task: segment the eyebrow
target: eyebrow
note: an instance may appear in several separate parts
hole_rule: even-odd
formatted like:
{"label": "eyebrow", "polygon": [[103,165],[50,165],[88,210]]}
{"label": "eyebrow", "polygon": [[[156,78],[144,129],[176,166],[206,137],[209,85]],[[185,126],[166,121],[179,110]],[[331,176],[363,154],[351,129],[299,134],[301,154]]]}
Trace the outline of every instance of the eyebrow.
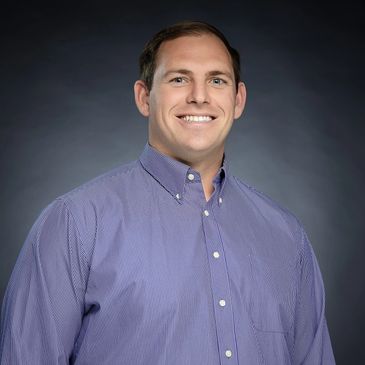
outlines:
{"label": "eyebrow", "polygon": [[191,75],[192,73],[193,72],[186,69],[177,69],[175,70],[170,70],[165,73],[163,77],[165,78],[166,77],[172,74],[176,74]]}
{"label": "eyebrow", "polygon": [[[163,76],[164,79],[172,74],[181,74],[189,76],[190,76],[194,73],[192,71],[185,69],[178,69],[174,70],[170,70],[166,72]],[[231,80],[233,81],[233,77],[231,73],[229,72],[222,71],[218,70],[212,70],[214,71],[210,71],[206,74],[208,77],[217,76],[225,76]]]}
{"label": "eyebrow", "polygon": [[226,72],[218,70],[214,70],[216,71],[211,71],[206,75],[211,76],[225,76],[231,80],[233,80],[233,77],[231,73],[230,72]]}

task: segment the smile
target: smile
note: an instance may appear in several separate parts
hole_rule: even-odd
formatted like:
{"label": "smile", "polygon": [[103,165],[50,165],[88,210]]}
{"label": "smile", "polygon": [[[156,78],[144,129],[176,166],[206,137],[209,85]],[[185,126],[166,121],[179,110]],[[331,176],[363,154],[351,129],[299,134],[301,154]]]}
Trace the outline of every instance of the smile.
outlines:
{"label": "smile", "polygon": [[215,117],[207,115],[182,115],[177,117],[179,117],[179,118],[184,120],[184,121],[192,123],[193,122],[200,123],[209,122],[215,119]]}

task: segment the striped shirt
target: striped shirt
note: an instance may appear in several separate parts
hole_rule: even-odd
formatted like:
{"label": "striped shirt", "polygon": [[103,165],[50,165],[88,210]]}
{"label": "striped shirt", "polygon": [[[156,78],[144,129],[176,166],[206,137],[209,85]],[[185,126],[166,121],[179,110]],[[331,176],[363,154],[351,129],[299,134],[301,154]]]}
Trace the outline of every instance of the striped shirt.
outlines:
{"label": "striped shirt", "polygon": [[199,173],[188,166],[162,154],[147,144],[139,159],[105,174],[58,198],[44,210],[34,225],[20,253],[9,282],[2,307],[1,326],[0,364],[19,364],[156,365],[321,364],[330,365],[335,363],[325,318],[324,291],[321,275],[313,250],[301,225],[293,215],[264,195],[231,175],[225,160],[213,181],[214,191],[210,199],[206,202]]}

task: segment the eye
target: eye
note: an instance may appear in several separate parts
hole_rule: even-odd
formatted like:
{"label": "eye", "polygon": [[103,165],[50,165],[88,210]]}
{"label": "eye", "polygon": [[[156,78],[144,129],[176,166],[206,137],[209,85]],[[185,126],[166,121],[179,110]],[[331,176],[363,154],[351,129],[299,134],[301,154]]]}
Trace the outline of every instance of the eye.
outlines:
{"label": "eye", "polygon": [[183,84],[187,82],[186,78],[182,77],[176,77],[172,79],[169,82],[173,84]]}
{"label": "eye", "polygon": [[211,81],[213,85],[217,86],[221,86],[225,84],[226,84],[228,83],[224,80],[220,78],[213,78]]}

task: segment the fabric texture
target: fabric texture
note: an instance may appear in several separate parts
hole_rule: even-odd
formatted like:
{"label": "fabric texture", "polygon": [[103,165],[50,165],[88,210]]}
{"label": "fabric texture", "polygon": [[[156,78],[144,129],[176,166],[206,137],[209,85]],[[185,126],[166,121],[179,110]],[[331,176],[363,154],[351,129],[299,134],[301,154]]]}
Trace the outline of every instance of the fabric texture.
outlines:
{"label": "fabric texture", "polygon": [[335,364],[325,317],[324,289],[320,271],[313,250],[301,225],[293,215],[256,190],[231,175],[225,160],[214,180],[214,194],[206,202],[199,173],[188,166],[161,154],[147,144],[139,159],[105,174],[58,198],[44,210],[34,225],[20,253],[6,290],[1,317],[0,365],[101,364],[149,365],[284,364]]}

